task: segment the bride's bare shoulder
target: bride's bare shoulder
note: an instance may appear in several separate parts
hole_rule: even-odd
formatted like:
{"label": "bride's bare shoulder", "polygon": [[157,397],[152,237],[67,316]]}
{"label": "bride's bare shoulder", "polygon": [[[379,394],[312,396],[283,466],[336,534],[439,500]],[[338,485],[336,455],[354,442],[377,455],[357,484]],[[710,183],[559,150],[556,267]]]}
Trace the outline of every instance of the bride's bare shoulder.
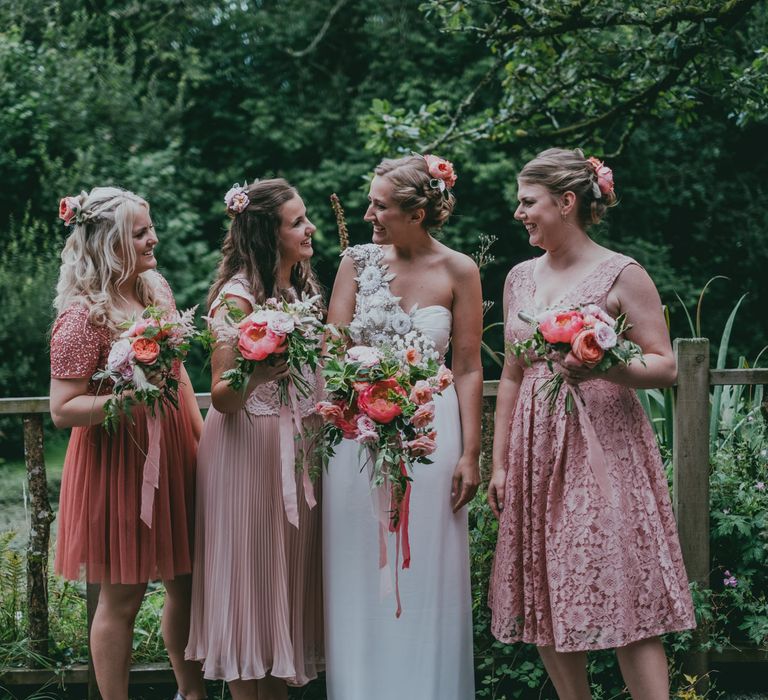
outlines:
{"label": "bride's bare shoulder", "polygon": [[461,278],[473,277],[479,275],[479,271],[476,263],[470,256],[443,245],[441,253],[443,263],[453,276]]}

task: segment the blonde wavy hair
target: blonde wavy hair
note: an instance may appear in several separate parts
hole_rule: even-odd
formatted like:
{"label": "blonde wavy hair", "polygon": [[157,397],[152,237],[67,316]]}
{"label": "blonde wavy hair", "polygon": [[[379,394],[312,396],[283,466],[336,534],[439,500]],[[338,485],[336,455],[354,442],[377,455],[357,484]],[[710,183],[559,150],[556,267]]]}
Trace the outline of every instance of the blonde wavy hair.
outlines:
{"label": "blonde wavy hair", "polygon": [[[149,213],[149,205],[144,199],[129,191],[115,187],[95,187],[88,193],[83,191],[76,198],[80,203],[81,211],[71,233],[67,239],[61,254],[62,263],[53,304],[58,314],[76,304],[87,308],[91,323],[108,327],[114,334],[124,318],[117,314],[115,308],[122,297],[118,288],[131,276],[136,264],[136,255],[132,240],[135,218],[142,208]],[[138,276],[136,288],[140,301],[144,306],[163,303],[164,297],[159,275],[152,270]]]}

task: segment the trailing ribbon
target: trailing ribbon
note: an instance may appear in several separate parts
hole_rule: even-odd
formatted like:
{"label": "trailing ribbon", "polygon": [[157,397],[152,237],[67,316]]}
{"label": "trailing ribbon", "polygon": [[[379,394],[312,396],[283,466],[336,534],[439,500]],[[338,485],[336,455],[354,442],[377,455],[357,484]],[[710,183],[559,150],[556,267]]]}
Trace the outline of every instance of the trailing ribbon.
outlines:
{"label": "trailing ribbon", "polygon": [[[295,387],[292,383],[288,381],[287,388],[287,404],[281,404],[279,416],[279,430],[281,465],[282,486],[284,507],[288,521],[295,527],[299,528],[297,491],[295,476],[295,434],[301,434],[302,428]],[[314,508],[316,504],[316,499],[313,486],[309,474],[307,460],[303,459],[302,477],[305,499],[309,508]]]}
{"label": "trailing ribbon", "polygon": [[605,454],[588,415],[584,398],[578,386],[569,387],[574,397],[578,421],[587,446],[587,459],[591,467],[594,477],[608,504],[613,505],[613,493],[608,476]]}
{"label": "trailing ribbon", "polygon": [[151,415],[147,411],[148,448],[143,468],[143,474],[141,492],[140,519],[150,528],[152,527],[154,498],[159,482],[159,469],[160,441],[162,425],[161,418],[157,415]]}

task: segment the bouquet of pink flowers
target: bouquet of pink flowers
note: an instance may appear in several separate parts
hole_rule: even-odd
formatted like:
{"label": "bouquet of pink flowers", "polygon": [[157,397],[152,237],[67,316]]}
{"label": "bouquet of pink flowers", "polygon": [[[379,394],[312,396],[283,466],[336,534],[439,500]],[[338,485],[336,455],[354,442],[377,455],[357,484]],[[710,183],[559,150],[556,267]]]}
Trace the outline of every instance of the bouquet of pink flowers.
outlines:
{"label": "bouquet of pink flowers", "polygon": [[119,327],[125,329],[113,344],[107,359],[107,366],[93,375],[95,381],[111,380],[114,384],[113,395],[105,404],[105,428],[110,431],[114,430],[122,415],[131,416],[131,406],[139,404],[147,406],[153,418],[157,409],[169,404],[178,407],[178,386],[180,366],[190,347],[190,341],[200,335],[194,326],[194,315],[196,307],[183,312],[163,310],[151,305],[144,310],[139,320],[126,322]]}
{"label": "bouquet of pink flowers", "polygon": [[[319,349],[323,326],[322,321],[323,313],[320,294],[293,302],[270,298],[247,315],[228,299],[222,300],[229,311],[224,319],[216,322],[213,327],[218,340],[232,340],[237,355],[235,367],[223,373],[222,377],[235,390],[243,389],[257,362],[262,362],[274,356],[285,354],[290,369],[289,380],[301,396],[309,396],[313,390],[302,374],[304,367],[314,372],[319,362]],[[286,384],[281,382],[281,399],[287,403]]]}
{"label": "bouquet of pink flowers", "polygon": [[429,456],[436,448],[436,434],[432,427],[435,407],[432,398],[452,384],[453,378],[451,371],[437,362],[438,355],[430,338],[411,331],[404,337],[395,339],[392,345],[380,347],[356,346],[347,349],[344,338],[337,337],[329,342],[330,353],[322,370],[329,400],[317,403],[317,410],[325,421],[324,431],[326,440],[325,463],[343,438],[353,439],[369,451],[372,463],[371,484],[375,488],[385,484],[391,486],[397,498],[402,498],[410,479],[413,463],[431,463]]}
{"label": "bouquet of pink flowers", "polygon": [[[614,319],[597,305],[591,304],[580,308],[548,310],[534,318],[522,312],[518,314],[522,320],[534,326],[534,333],[530,338],[510,344],[509,349],[518,358],[522,357],[530,365],[532,356],[544,357],[549,368],[553,372],[553,356],[565,357],[569,352],[585,366],[603,372],[618,364],[627,364],[636,358],[642,358],[642,350],[638,345],[622,337],[631,327],[624,314]],[[554,410],[564,379],[561,373],[555,371],[553,377],[545,382],[538,391],[543,392],[549,403],[550,410]],[[570,390],[566,396],[566,413],[573,410],[573,398]]]}

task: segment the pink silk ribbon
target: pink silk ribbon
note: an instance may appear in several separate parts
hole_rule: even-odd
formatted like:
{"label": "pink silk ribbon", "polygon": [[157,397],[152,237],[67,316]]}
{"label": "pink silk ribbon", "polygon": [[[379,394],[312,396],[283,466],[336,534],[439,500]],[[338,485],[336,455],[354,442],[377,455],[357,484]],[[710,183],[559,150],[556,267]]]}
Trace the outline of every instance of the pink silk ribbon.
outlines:
{"label": "pink silk ribbon", "polygon": [[584,437],[587,449],[587,460],[590,465],[597,484],[609,505],[614,505],[613,493],[608,476],[606,458],[601,444],[588,415],[584,398],[578,386],[569,387],[575,399],[574,403],[580,428]]}
{"label": "pink silk ribbon", "polygon": [[[279,416],[279,429],[283,499],[286,516],[289,522],[298,529],[299,525],[297,492],[295,476],[295,434],[300,435],[302,430],[301,421],[295,387],[290,381],[287,388],[288,404],[281,404]],[[303,462],[302,477],[305,499],[309,508],[314,508],[316,504],[316,499],[308,468],[306,454]]]}
{"label": "pink silk ribbon", "polygon": [[152,416],[147,412],[148,448],[143,468],[140,515],[141,520],[150,528],[152,527],[155,492],[159,484],[159,469],[160,441],[162,425],[162,419],[159,415]]}

